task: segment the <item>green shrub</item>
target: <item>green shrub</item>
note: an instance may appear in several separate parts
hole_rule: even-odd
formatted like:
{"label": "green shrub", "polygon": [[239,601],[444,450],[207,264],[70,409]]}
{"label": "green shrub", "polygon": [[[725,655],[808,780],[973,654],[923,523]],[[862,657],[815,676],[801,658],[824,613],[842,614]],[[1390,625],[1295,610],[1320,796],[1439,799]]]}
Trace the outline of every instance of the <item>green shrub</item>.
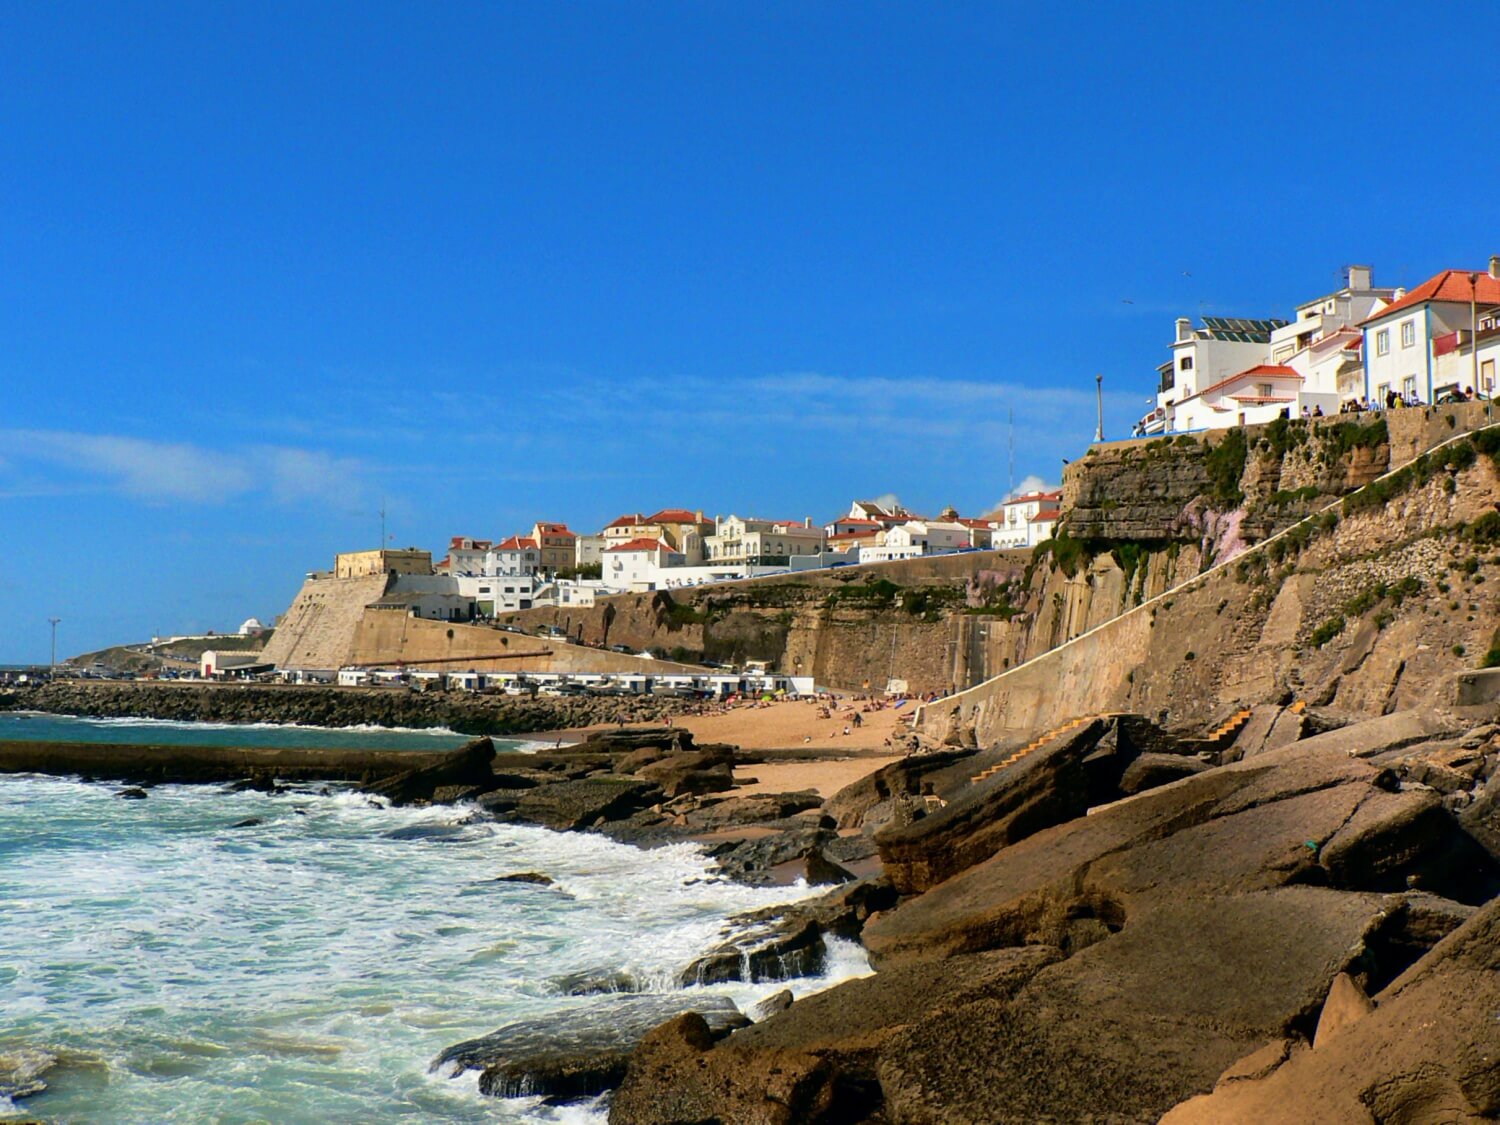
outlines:
{"label": "green shrub", "polygon": [[1242,428],[1226,430],[1224,437],[1210,448],[1205,458],[1205,466],[1213,488],[1213,498],[1227,508],[1238,507],[1245,499],[1240,485],[1248,452],[1245,434]]}
{"label": "green shrub", "polygon": [[1327,620],[1317,627],[1311,635],[1310,641],[1314,647],[1319,648],[1323,647],[1330,641],[1342,633],[1346,625],[1345,620],[1341,615]]}

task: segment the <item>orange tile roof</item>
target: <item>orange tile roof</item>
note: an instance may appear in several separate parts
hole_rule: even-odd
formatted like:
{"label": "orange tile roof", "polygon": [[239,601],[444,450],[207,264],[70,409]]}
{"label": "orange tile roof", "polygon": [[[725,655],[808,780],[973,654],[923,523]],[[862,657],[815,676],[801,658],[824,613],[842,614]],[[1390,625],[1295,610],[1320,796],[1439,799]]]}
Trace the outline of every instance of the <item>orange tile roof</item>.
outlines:
{"label": "orange tile roof", "polygon": [[538,549],[539,545],[535,538],[512,536],[501,543],[495,548],[499,550],[531,550]]}
{"label": "orange tile roof", "polygon": [[606,528],[614,528],[636,526],[644,524],[646,519],[639,513],[624,514],[607,525]]}
{"label": "orange tile roof", "polygon": [[[1407,311],[1415,307],[1432,301],[1468,304],[1475,298],[1480,305],[1500,304],[1500,278],[1491,277],[1487,272],[1450,269],[1435,275],[1387,307],[1374,313],[1362,322],[1361,327]],[[1471,284],[1470,277],[1476,275],[1477,283]]]}

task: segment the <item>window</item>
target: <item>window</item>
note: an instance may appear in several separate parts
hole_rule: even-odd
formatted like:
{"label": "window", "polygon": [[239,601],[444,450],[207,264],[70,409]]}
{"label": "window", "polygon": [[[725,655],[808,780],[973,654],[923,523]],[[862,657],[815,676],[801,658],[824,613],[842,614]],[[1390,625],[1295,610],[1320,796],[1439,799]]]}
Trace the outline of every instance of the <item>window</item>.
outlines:
{"label": "window", "polygon": [[1403,381],[1403,396],[1408,399],[1412,399],[1416,397],[1417,383],[1416,375],[1409,375]]}
{"label": "window", "polygon": [[1273,393],[1273,385],[1269,383],[1257,384],[1257,394],[1262,397],[1271,397]]}
{"label": "window", "polygon": [[1376,333],[1375,344],[1376,354],[1380,356],[1388,355],[1390,347],[1389,329],[1382,329]]}
{"label": "window", "polygon": [[1376,387],[1376,404],[1383,408],[1391,391],[1391,385],[1388,383],[1382,383]]}
{"label": "window", "polygon": [[1401,323],[1401,347],[1406,348],[1414,346],[1415,340],[1415,326],[1413,321],[1409,320]]}
{"label": "window", "polygon": [[1180,362],[1180,370],[1185,371],[1189,371],[1193,369],[1194,363],[1193,356],[1189,355],[1184,355]]}

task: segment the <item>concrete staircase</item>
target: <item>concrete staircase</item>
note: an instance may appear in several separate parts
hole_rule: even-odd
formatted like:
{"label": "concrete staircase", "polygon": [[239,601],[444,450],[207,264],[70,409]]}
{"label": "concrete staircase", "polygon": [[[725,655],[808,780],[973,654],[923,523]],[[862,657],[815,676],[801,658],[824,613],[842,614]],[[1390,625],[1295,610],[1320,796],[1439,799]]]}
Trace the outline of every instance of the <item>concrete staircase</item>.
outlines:
{"label": "concrete staircase", "polygon": [[1081,716],[1043,734],[998,763],[992,765],[970,778],[971,784],[979,784],[1009,766],[1014,764],[1052,741],[1077,729],[1082,726],[1095,720],[1096,716]]}

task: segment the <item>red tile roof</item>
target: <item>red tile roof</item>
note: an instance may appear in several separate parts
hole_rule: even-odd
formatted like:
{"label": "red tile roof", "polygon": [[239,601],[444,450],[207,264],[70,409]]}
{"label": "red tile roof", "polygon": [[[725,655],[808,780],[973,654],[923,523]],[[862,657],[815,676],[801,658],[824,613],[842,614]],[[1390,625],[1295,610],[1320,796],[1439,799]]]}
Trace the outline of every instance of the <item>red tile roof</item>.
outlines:
{"label": "red tile roof", "polygon": [[1260,364],[1216,383],[1181,401],[1186,402],[1192,398],[1204,396],[1239,382],[1255,378],[1268,378],[1291,379],[1302,382],[1304,377],[1294,369],[1283,365]]}
{"label": "red tile roof", "polygon": [[650,516],[645,522],[653,524],[695,524],[709,521],[700,519],[699,513],[684,509],[663,509]]}
{"label": "red tile roof", "polygon": [[1060,510],[1055,508],[1043,508],[1033,515],[1029,517],[1028,522],[1044,522],[1053,521],[1059,518],[1060,514]]}
{"label": "red tile roof", "polygon": [[[1487,272],[1449,269],[1441,272],[1410,291],[1405,296],[1361,322],[1361,327],[1407,311],[1415,307],[1432,301],[1468,304],[1475,298],[1480,305],[1500,304],[1500,280],[1490,276]],[[1476,275],[1477,283],[1471,284],[1470,277]]]}
{"label": "red tile roof", "polygon": [[574,538],[578,536],[564,523],[538,522],[537,527],[545,534]]}
{"label": "red tile roof", "polygon": [[607,525],[606,528],[616,528],[638,526],[645,523],[644,517],[639,513],[624,514]]}
{"label": "red tile roof", "polygon": [[511,550],[533,550],[538,549],[539,545],[536,539],[527,537],[512,536],[498,545],[495,549],[504,551]]}
{"label": "red tile roof", "polygon": [[[491,541],[474,539],[466,536],[455,536],[450,538],[450,550],[474,549],[475,550],[486,550],[492,545]],[[463,545],[466,539],[472,544],[472,548],[465,548]]]}
{"label": "red tile roof", "polygon": [[655,551],[659,550],[671,552],[671,548],[659,540],[641,537],[636,538],[607,549],[607,552],[624,552]]}

